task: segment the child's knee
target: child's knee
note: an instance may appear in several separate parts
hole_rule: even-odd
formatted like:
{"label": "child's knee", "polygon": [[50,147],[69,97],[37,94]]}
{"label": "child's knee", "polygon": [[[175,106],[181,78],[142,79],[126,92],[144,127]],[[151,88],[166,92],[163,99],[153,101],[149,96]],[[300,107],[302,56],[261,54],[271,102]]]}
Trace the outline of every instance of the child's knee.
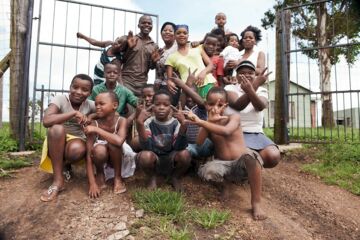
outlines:
{"label": "child's knee", "polygon": [[85,143],[80,140],[78,141],[71,141],[66,145],[65,158],[71,162],[80,160],[85,157],[86,149]]}
{"label": "child's knee", "polygon": [[190,165],[191,161],[191,155],[189,151],[187,150],[182,150],[177,153],[175,157],[175,161],[179,164],[184,165]]}
{"label": "child's knee", "polygon": [[275,147],[272,148],[268,149],[267,148],[264,152],[260,152],[263,154],[261,154],[264,161],[264,167],[269,168],[275,167],[279,162],[281,158],[281,155],[279,150]]}
{"label": "child's knee", "polygon": [[64,137],[66,135],[65,131],[64,126],[59,124],[56,124],[48,128],[48,133],[47,131],[48,138],[55,138]]}
{"label": "child's knee", "polygon": [[244,157],[244,162],[247,170],[261,169],[261,166],[259,161],[254,157],[248,154],[248,155],[245,159]]}
{"label": "child's knee", "polygon": [[102,145],[98,145],[93,148],[91,153],[92,157],[94,163],[103,162],[107,160],[108,158],[108,152],[106,146]]}
{"label": "child's knee", "polygon": [[140,167],[144,167],[148,168],[151,167],[155,167],[156,159],[156,155],[153,153],[149,151],[143,151],[139,153],[138,160]]}

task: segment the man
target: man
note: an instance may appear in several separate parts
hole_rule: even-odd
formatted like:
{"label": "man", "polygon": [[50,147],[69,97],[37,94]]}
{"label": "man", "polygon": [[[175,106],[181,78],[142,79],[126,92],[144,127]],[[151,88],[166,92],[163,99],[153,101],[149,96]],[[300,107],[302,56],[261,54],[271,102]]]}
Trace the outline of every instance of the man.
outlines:
{"label": "man", "polygon": [[135,36],[128,39],[128,47],[124,54],[124,60],[122,71],[122,78],[124,86],[131,90],[136,96],[140,96],[142,87],[147,83],[149,70],[155,68],[156,62],[160,59],[160,55],[158,51],[158,46],[154,42],[149,35],[152,30],[152,21],[151,17],[147,15],[142,15],[139,20],[138,27],[140,29],[140,33]]}

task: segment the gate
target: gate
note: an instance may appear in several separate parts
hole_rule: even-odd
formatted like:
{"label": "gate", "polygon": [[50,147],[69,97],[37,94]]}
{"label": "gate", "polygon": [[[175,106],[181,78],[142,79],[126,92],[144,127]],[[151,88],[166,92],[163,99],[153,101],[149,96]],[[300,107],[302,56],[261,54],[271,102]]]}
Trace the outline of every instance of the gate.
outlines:
{"label": "gate", "polygon": [[44,1],[40,0],[38,18],[33,18],[39,20],[38,24],[36,46],[32,99],[31,104],[31,135],[33,138],[35,130],[42,134],[41,122],[44,110],[49,103],[51,98],[57,94],[62,94],[68,91],[72,77],[79,73],[85,73],[93,77],[93,70],[95,65],[99,59],[102,49],[90,45],[84,40],[77,38],[76,33],[80,32],[94,39],[101,40],[113,40],[119,36],[125,35],[131,30],[135,35],[138,31],[137,25],[139,18],[143,15],[150,15],[153,19],[153,29],[150,36],[158,43],[159,20],[158,15],[118,8],[78,2],[69,0],[48,0]]}
{"label": "gate", "polygon": [[[350,1],[324,0],[283,8],[277,13],[281,18],[281,47],[282,79],[277,80],[284,92],[284,102],[279,101],[286,114],[280,118],[285,119],[281,129],[284,138],[289,142],[322,143],[331,142],[360,142],[360,101],[359,97],[360,89],[360,83],[354,78],[360,74],[360,61],[358,60],[360,52],[360,26],[358,22],[358,14]],[[274,97],[270,92],[269,113],[264,115],[269,116],[270,128],[275,120],[270,118],[276,115]],[[285,29],[289,29],[288,34]]]}

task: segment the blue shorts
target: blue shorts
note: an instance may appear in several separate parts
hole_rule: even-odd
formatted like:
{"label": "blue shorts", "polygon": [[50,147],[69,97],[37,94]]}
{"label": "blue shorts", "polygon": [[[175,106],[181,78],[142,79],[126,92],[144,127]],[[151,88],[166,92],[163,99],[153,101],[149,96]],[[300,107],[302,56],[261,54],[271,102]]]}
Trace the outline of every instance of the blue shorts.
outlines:
{"label": "blue shorts", "polygon": [[207,138],[202,145],[192,144],[188,144],[187,148],[186,148],[190,153],[192,158],[208,157],[213,155],[214,151],[214,147],[213,144],[210,139]]}
{"label": "blue shorts", "polygon": [[243,132],[244,139],[246,146],[247,147],[251,149],[259,151],[262,150],[268,146],[272,145],[277,146],[275,143],[262,133],[255,133]]}

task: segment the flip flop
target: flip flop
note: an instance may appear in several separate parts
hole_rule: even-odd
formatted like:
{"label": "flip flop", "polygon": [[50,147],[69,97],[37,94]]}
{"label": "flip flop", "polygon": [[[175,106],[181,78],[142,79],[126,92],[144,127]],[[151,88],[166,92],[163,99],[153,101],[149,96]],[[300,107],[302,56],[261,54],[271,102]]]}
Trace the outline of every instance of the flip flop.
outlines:
{"label": "flip flop", "polygon": [[119,187],[115,189],[114,187],[114,192],[115,194],[119,194],[123,193],[127,191],[125,184],[126,183],[122,183],[120,187]]}
{"label": "flip flop", "polygon": [[52,201],[57,198],[58,194],[65,189],[63,188],[65,187],[59,188],[59,187],[55,185],[51,185],[47,190],[43,192],[40,198],[41,201],[46,202]]}

